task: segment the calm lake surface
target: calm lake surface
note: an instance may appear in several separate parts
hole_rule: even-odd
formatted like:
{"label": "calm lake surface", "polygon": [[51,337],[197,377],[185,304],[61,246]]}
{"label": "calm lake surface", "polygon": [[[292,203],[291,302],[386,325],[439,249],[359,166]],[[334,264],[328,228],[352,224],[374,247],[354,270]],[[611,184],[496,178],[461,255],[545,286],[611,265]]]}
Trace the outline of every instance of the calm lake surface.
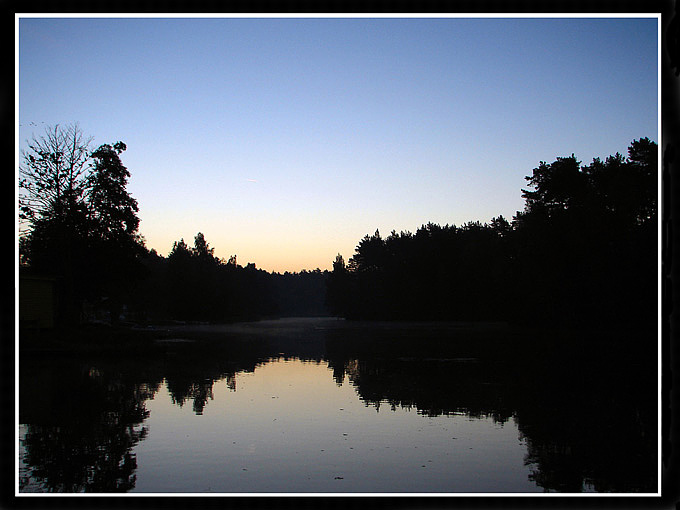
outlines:
{"label": "calm lake surface", "polygon": [[657,492],[656,338],[632,340],[648,342],[651,356],[612,353],[611,347],[623,341],[615,336],[602,342],[604,347],[584,352],[583,345],[592,345],[592,338],[580,332],[567,349],[565,336],[519,332],[495,325],[362,323],[323,319],[288,319],[222,326],[175,326],[167,329],[153,351],[132,356],[23,354],[20,361],[19,491],[24,492],[240,493],[430,493]]}

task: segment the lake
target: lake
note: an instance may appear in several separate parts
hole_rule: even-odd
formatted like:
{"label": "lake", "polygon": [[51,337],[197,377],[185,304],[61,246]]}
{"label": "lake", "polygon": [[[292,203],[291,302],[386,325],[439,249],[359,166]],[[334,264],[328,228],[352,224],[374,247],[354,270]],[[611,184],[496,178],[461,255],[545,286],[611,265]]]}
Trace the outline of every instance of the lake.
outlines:
{"label": "lake", "polygon": [[23,352],[20,359],[19,491],[26,494],[48,492],[271,494],[453,494],[580,493],[585,492],[656,493],[658,488],[658,432],[656,338],[640,334],[527,331],[496,324],[351,322],[330,318],[300,318],[225,325],[178,325],[161,328],[153,348],[134,353],[62,352]]}

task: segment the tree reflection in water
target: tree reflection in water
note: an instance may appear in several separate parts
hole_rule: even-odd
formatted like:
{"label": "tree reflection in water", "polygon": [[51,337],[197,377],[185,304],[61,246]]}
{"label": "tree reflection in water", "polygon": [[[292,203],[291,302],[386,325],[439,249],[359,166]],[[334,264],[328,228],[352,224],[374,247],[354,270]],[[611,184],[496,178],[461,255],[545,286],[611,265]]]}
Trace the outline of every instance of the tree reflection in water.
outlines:
{"label": "tree reflection in water", "polygon": [[319,328],[309,321],[283,334],[272,334],[227,342],[211,341],[174,346],[149,358],[43,360],[25,356],[20,361],[20,423],[27,425],[23,443],[29,474],[22,479],[20,490],[30,490],[37,482],[43,492],[122,492],[134,489],[136,465],[133,447],[147,436],[144,421],[148,415],[145,404],[165,382],[174,403],[181,406],[190,400],[194,413],[201,414],[212,397],[214,383],[225,380],[231,390],[236,391],[235,374],[251,371],[268,360],[284,357],[327,363],[337,385],[348,379],[365,405],[414,408],[425,417],[460,413],[472,417],[490,417],[499,424],[514,420],[527,447],[526,462],[531,468],[531,480],[547,491],[656,492],[657,455],[656,359],[630,347],[639,339],[577,333],[570,337],[509,331],[463,330],[433,326],[428,329],[400,326],[380,327],[357,324]]}
{"label": "tree reflection in water", "polygon": [[167,384],[174,403],[180,406],[191,399],[193,411],[200,415],[212,394],[213,383],[225,378],[233,380],[235,372],[252,371],[261,358],[260,342],[250,342],[244,352],[242,342],[225,345],[213,342],[159,349],[143,356],[120,354],[114,357],[98,355],[52,357],[23,353],[20,357],[20,398],[19,421],[26,426],[22,444],[25,453],[22,460],[26,467],[20,477],[20,491],[61,492],[125,492],[135,488],[137,463],[132,448],[146,437],[148,429],[142,424],[149,414],[144,401],[153,398],[163,382]]}
{"label": "tree reflection in water", "polygon": [[633,333],[629,335],[580,332],[551,336],[545,332],[526,337],[508,332],[494,337],[480,331],[447,335],[440,332],[413,335],[388,331],[349,341],[340,337],[331,339],[327,345],[329,363],[338,382],[345,372],[363,401],[379,409],[381,403],[409,408],[413,407],[426,416],[464,413],[470,417],[489,417],[501,424],[513,417],[528,450],[525,461],[533,469],[529,478],[546,491],[554,492],[655,492],[657,488],[657,370],[654,349],[642,350],[642,345],[654,345],[655,337]]}
{"label": "tree reflection in water", "polygon": [[[30,468],[30,476],[47,492],[125,492],[135,487],[136,458],[130,450],[147,435],[147,430],[142,424],[148,415],[144,402],[159,388],[159,381],[133,382],[84,365],[77,366],[72,363],[60,364],[41,362],[22,370],[20,406],[20,422],[27,424],[23,443],[26,453],[24,461]],[[26,486],[30,480],[22,479],[21,486]]]}

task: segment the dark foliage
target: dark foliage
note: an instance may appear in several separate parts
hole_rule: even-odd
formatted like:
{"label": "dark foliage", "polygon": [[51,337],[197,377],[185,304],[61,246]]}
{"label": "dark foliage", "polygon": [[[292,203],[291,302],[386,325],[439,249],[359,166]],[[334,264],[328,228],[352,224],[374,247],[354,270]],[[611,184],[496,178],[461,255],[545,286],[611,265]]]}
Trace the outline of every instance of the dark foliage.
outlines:
{"label": "dark foliage", "polygon": [[20,239],[21,261],[33,270],[59,278],[60,315],[68,324],[83,318],[84,305],[106,307],[114,323],[126,306],[132,320],[230,321],[282,316],[317,316],[331,314],[352,319],[502,321],[572,327],[616,324],[654,325],[657,303],[657,144],[645,138],[631,142],[627,157],[617,154],[584,166],[573,155],[542,163],[527,178],[529,190],[521,190],[526,205],[510,222],[501,215],[484,224],[476,221],[457,226],[427,223],[414,232],[392,232],[385,238],[377,231],[361,239],[348,263],[338,253],[331,272],[318,270],[279,274],[237,264],[235,256],[220,260],[199,231],[191,247],[182,239],[175,243],[167,258],[146,250],[139,232],[138,205],[125,189],[130,174],[119,158],[126,144],[103,145],[90,153],[76,126],[63,131],[56,127],[30,146],[21,171],[20,217],[28,229]]}
{"label": "dark foliage", "polygon": [[33,140],[24,156],[20,170],[19,199],[21,224],[24,228],[19,241],[21,263],[34,272],[59,278],[59,320],[65,324],[77,323],[82,317],[86,303],[104,303],[114,321],[120,314],[121,307],[143,274],[141,259],[146,253],[142,239],[138,232],[139,223],[137,202],[128,193],[126,187],[130,174],[119,158],[126,147],[121,141],[112,146],[105,143],[92,152],[77,126],[63,127],[47,128],[44,136]]}
{"label": "dark foliage", "polygon": [[193,247],[188,246],[183,239],[175,243],[167,259],[153,252],[146,259],[147,277],[140,286],[139,292],[131,305],[139,319],[146,320],[167,319],[185,321],[225,322],[285,316],[322,316],[328,314],[325,304],[325,283],[328,273],[319,270],[296,273],[271,273],[256,268],[255,264],[249,263],[244,267],[238,264],[234,255],[226,261],[214,256],[214,248],[210,247],[200,231],[195,237]]}
{"label": "dark foliage", "polygon": [[393,232],[385,239],[377,231],[359,242],[347,265],[339,254],[328,282],[328,305],[334,313],[349,318],[503,321],[589,327],[616,323],[654,326],[657,301],[657,216],[657,144],[644,137],[631,143],[627,159],[619,154],[581,166],[574,156],[561,158],[550,164],[543,162],[526,178],[532,190],[522,190],[527,205],[510,223],[500,215],[489,223],[469,222],[460,227],[428,223],[415,232]]}

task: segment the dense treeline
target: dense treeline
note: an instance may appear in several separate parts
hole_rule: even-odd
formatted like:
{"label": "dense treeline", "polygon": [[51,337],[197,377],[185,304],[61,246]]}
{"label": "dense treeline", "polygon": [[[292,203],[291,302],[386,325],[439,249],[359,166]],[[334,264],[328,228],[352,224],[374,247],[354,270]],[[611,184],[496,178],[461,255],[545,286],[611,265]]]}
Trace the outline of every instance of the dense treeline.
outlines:
{"label": "dense treeline", "polygon": [[414,233],[393,231],[384,239],[378,231],[361,239],[348,263],[338,254],[331,272],[319,270],[280,274],[257,269],[254,264],[239,266],[234,255],[228,260],[218,258],[200,231],[191,247],[182,239],[174,244],[167,258],[147,249],[139,232],[138,203],[125,190],[130,173],[119,158],[126,147],[121,141],[92,151],[77,126],[56,127],[29,145],[20,168],[20,214],[23,231],[19,240],[21,268],[59,279],[59,316],[66,324],[86,320],[105,307],[113,322],[123,316],[140,320],[228,321],[266,317],[333,314],[352,319],[381,319],[506,321],[560,325],[591,325],[618,323],[655,324],[657,301],[657,144],[645,138],[631,142],[627,157],[617,154],[583,167],[574,155],[539,164],[527,178],[530,190],[522,190],[526,206],[509,221],[500,215],[487,223],[469,222],[461,226],[427,223]]}
{"label": "dense treeline", "polygon": [[151,250],[143,262],[146,268],[146,277],[138,283],[138,290],[130,302],[130,310],[137,313],[137,318],[154,319],[169,319],[187,321],[209,321],[213,322],[256,319],[266,317],[291,316],[322,316],[328,314],[325,304],[325,290],[328,271],[302,271],[298,273],[272,273],[256,268],[255,264],[249,262],[245,267],[238,264],[236,256],[232,256],[226,261],[217,257],[202,233],[195,235],[193,246],[188,246],[183,239],[174,243],[171,251],[166,258]]}
{"label": "dense treeline", "polygon": [[[333,312],[350,318],[479,320],[497,318],[507,304],[507,297],[501,292],[509,287],[500,283],[510,277],[506,254],[507,247],[503,237],[492,227],[475,222],[459,227],[447,225],[443,227],[430,223],[421,227],[414,235],[409,232],[393,233],[383,239],[378,231],[372,236],[365,236],[356,248],[356,252],[347,265],[339,254],[335,261],[328,291],[329,303]],[[502,225],[507,224],[501,216],[496,222]]]}
{"label": "dense treeline", "polygon": [[43,136],[33,139],[24,152],[20,169],[19,194],[20,232],[19,247],[21,271],[54,278],[57,283],[58,322],[67,325],[101,319],[116,322],[120,320],[144,321],[151,320],[227,321],[286,315],[325,315],[325,282],[329,272],[320,270],[278,274],[257,269],[254,264],[238,265],[234,255],[227,261],[217,258],[201,232],[197,234],[191,247],[182,240],[175,242],[167,258],[147,249],[139,232],[138,204],[126,189],[130,174],[119,157],[126,148],[125,143],[105,144],[92,150],[77,125],[48,128]]}
{"label": "dense treeline", "polygon": [[328,302],[332,312],[347,318],[481,320],[494,320],[576,326],[618,323],[654,325],[657,306],[657,144],[644,137],[631,143],[627,157],[617,154],[583,167],[575,156],[560,158],[550,164],[543,162],[526,179],[533,190],[522,190],[527,205],[509,222],[501,216],[492,219],[490,223],[469,222],[461,226],[426,224],[414,232],[393,232],[384,239],[378,231],[360,241],[352,258],[346,264],[341,254],[336,257],[328,284]]}

